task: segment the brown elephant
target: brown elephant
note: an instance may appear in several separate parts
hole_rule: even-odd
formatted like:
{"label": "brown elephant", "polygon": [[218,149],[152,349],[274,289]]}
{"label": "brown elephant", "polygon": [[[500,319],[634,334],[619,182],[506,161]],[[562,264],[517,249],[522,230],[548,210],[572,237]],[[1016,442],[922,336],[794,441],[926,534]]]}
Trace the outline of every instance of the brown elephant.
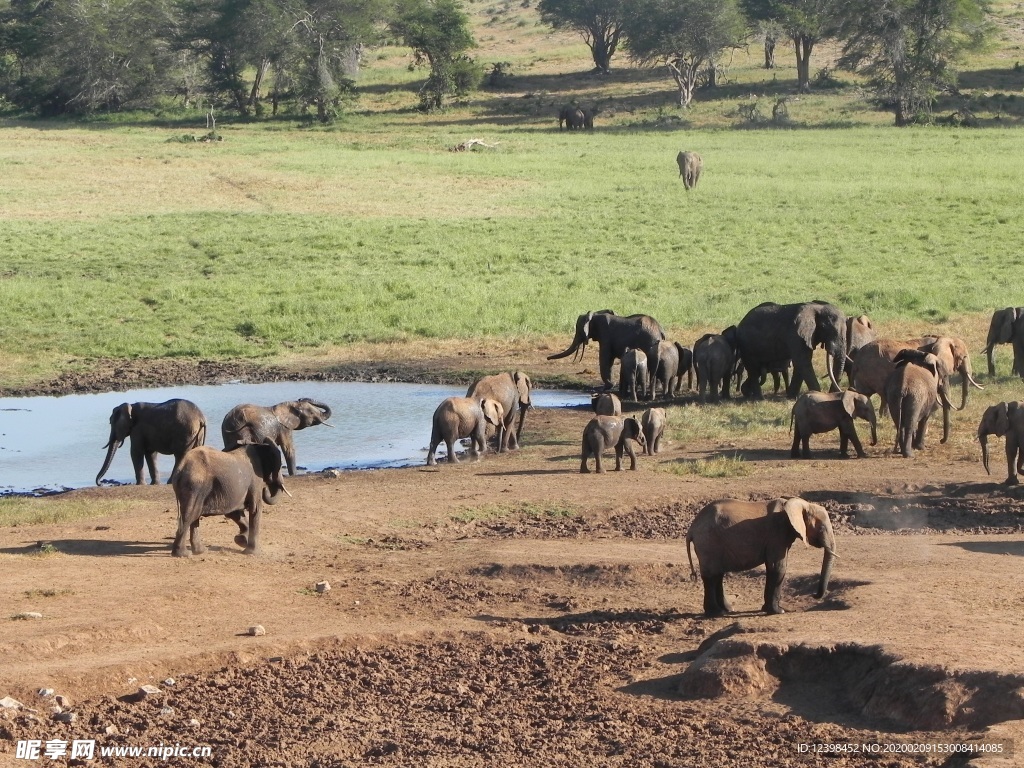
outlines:
{"label": "brown elephant", "polygon": [[641,420],[641,425],[645,440],[644,454],[649,455],[656,455],[660,450],[660,445],[668,420],[667,414],[664,408],[649,408],[642,413]]}
{"label": "brown elephant", "polygon": [[680,177],[682,177],[685,189],[688,191],[694,188],[697,184],[702,173],[703,163],[702,157],[696,152],[692,151],[680,151],[677,155],[677,162]]}
{"label": "brown elephant", "polygon": [[970,387],[972,386],[980,390],[985,388],[974,380],[969,354],[966,343],[960,338],[941,336],[922,337],[917,348],[924,352],[932,354],[939,358],[943,365],[944,369],[948,371],[946,385],[948,391],[949,385],[948,376],[954,372],[961,374],[961,405],[955,410],[964,410],[968,403]]}
{"label": "brown elephant", "polygon": [[471,438],[470,455],[476,461],[486,452],[486,430],[488,423],[498,430],[504,421],[504,409],[498,401],[486,398],[450,397],[443,401],[434,412],[432,420],[432,431],[427,461],[428,465],[435,465],[435,452],[442,439],[446,444],[449,463],[459,463],[455,450],[455,442],[460,439]]}
{"label": "brown elephant", "polygon": [[880,396],[880,407],[883,413],[886,409],[885,383],[895,368],[895,358],[901,351],[916,349],[912,342],[883,338],[866,344],[853,355],[850,376],[851,388],[869,397],[875,394]]}
{"label": "brown elephant", "polygon": [[270,407],[248,404],[237,405],[224,416],[221,429],[226,450],[246,443],[262,443],[269,439],[279,447],[283,453],[289,476],[294,475],[296,470],[296,455],[293,432],[317,425],[333,427],[327,420],[332,416],[332,409],[324,403],[308,398],[301,398],[294,401],[282,402]]}
{"label": "brown elephant", "polygon": [[636,418],[630,417],[599,415],[590,420],[583,431],[580,473],[590,473],[586,462],[592,454],[595,459],[595,469],[597,473],[603,473],[602,454],[605,450],[614,447],[616,459],[615,471],[622,471],[622,456],[624,451],[629,455],[631,462],[630,470],[637,470],[636,454],[630,441],[636,441],[643,449],[647,443],[640,423]]}
{"label": "brown elephant", "polygon": [[698,558],[704,589],[704,614],[709,617],[721,616],[732,611],[724,592],[724,573],[746,571],[763,564],[767,570],[763,610],[771,615],[785,613],[780,604],[781,589],[786,576],[788,551],[797,539],[825,550],[816,598],[821,599],[826,595],[835,555],[835,538],[828,511],[822,506],[795,497],[756,502],[727,499],[712,502],[697,513],[686,535],[686,543],[692,578],[697,579],[690,548],[691,543]]}
{"label": "brown elephant", "polygon": [[876,340],[877,336],[873,323],[867,315],[862,314],[859,317],[847,317],[847,360],[848,366],[846,371],[848,383],[851,387],[853,382],[852,369],[852,361],[862,347]]}
{"label": "brown elephant", "polygon": [[1005,449],[1007,465],[1007,477],[1003,484],[1018,485],[1018,474],[1024,471],[1024,402],[1012,401],[998,403],[987,408],[980,421],[978,431],[978,438],[982,448],[983,464],[987,473],[991,475],[989,467],[989,454],[987,440],[988,435],[994,435],[998,437],[1005,437]]}
{"label": "brown elephant", "polygon": [[272,441],[259,444],[246,444],[222,452],[210,447],[200,447],[188,452],[172,482],[178,509],[178,525],[172,548],[172,555],[181,557],[190,555],[185,546],[185,534],[190,533],[191,553],[199,555],[204,551],[199,532],[199,521],[202,516],[225,515],[240,527],[234,542],[243,547],[245,554],[257,554],[263,503],[275,505],[282,494],[291,495],[284,486],[281,475],[282,463],[280,451]]}
{"label": "brown elephant", "polygon": [[619,380],[619,399],[630,399],[634,401],[645,398],[647,393],[648,363],[646,350],[630,348],[626,350],[620,361]]}
{"label": "brown elephant", "polygon": [[591,403],[593,411],[598,415],[619,416],[623,413],[620,399],[613,393],[604,392],[606,393],[593,393],[591,396]]}
{"label": "brown elephant", "polygon": [[180,399],[172,399],[161,403],[124,403],[114,408],[109,419],[110,429],[105,459],[95,481],[97,486],[110,467],[114,454],[126,438],[130,438],[130,451],[135,473],[136,484],[143,484],[143,461],[147,465],[152,485],[159,483],[159,475],[156,464],[156,454],[173,454],[175,459],[169,483],[173,478],[187,452],[205,444],[207,429],[206,419],[201,410],[191,401]]}
{"label": "brown elephant", "polygon": [[583,111],[575,105],[566,105],[559,111],[559,128],[561,131],[564,127],[569,130],[576,130],[585,128],[585,121],[586,117]]}
{"label": "brown elephant", "polygon": [[662,396],[669,399],[675,397],[681,387],[683,375],[688,376],[688,383],[692,387],[692,351],[678,342],[660,341],[648,351],[648,360],[655,366],[648,369],[648,398],[657,399],[657,385],[661,384]]}
{"label": "brown elephant", "polygon": [[923,450],[929,418],[941,404],[943,411],[943,444],[948,441],[950,426],[949,412],[955,408],[949,400],[946,381],[948,374],[943,362],[934,355],[920,350],[902,350],[895,358],[896,368],[886,381],[885,398],[896,429],[896,444],[893,451],[898,451],[906,458],[912,457],[915,449]]}
{"label": "brown elephant", "polygon": [[693,362],[697,377],[698,397],[704,403],[709,390],[712,402],[717,402],[720,395],[728,400],[732,375],[736,362],[735,348],[724,334],[705,334],[693,346]]}
{"label": "brown elephant", "polygon": [[[994,356],[995,346],[1001,344],[1009,344],[1014,342],[1015,326],[1024,316],[1024,307],[1009,307],[995,310],[991,319],[985,347],[983,351],[987,358],[988,374],[991,378],[996,376]],[[1024,360],[1018,359],[1017,345],[1015,345],[1012,369],[1012,374],[1024,376]]]}
{"label": "brown elephant", "polygon": [[871,445],[877,445],[877,423],[875,411],[870,398],[853,390],[835,393],[809,392],[801,395],[794,404],[791,414],[791,427],[794,435],[791,451],[791,458],[810,458],[809,435],[829,432],[838,429],[840,434],[840,452],[843,457],[848,457],[848,444],[852,443],[859,459],[866,457],[856,431],[854,419],[860,418],[868,422],[871,428]]}
{"label": "brown elephant", "polygon": [[[492,399],[500,403],[504,411],[504,419],[498,431],[497,441],[499,453],[520,447],[520,437],[524,424],[527,410],[532,406],[531,397],[532,383],[530,377],[521,371],[503,373],[482,377],[470,386],[467,392],[467,397],[478,399]],[[518,414],[518,425],[513,433],[512,428]]]}

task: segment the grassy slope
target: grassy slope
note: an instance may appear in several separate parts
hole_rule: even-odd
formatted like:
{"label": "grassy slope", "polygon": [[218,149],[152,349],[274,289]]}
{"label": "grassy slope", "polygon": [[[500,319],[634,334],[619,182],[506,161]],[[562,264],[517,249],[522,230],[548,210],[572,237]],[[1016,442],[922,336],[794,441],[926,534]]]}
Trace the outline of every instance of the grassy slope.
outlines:
{"label": "grassy slope", "polygon": [[[183,130],[129,122],[7,124],[0,147],[0,384],[45,373],[73,358],[100,356],[265,356],[359,340],[542,335],[565,332],[579,310],[609,306],[623,312],[644,311],[679,329],[727,326],[760,301],[823,298],[880,320],[932,327],[966,316],[976,325],[992,307],[1020,303],[1019,288],[1007,275],[1021,273],[1015,221],[1024,167],[1010,93],[1022,83],[1012,64],[1017,42],[1015,6],[998,6],[1005,39],[964,75],[987,93],[986,129],[890,128],[890,116],[871,110],[853,82],[790,103],[793,130],[741,127],[736,107],[760,98],[764,115],[792,83],[791,51],[779,50],[779,72],[758,70],[756,46],[735,56],[725,88],[686,114],[670,108],[671,84],[662,74],[623,67],[609,79],[586,76],[587,51],[572,35],[550,34],[522,5],[475,3],[481,59],[511,61],[516,78],[510,91],[487,92],[439,116],[411,112],[420,73],[408,72],[406,52],[387,48],[372,54],[358,111],[328,130],[296,130],[294,120],[255,125],[220,123],[226,141],[213,145],[168,143]],[[568,99],[601,100],[606,110],[593,134],[559,133],[552,117]],[[702,152],[707,167],[699,189],[687,195],[677,179],[674,156],[682,146]],[[492,152],[450,153],[446,148],[472,136],[498,145]]]}

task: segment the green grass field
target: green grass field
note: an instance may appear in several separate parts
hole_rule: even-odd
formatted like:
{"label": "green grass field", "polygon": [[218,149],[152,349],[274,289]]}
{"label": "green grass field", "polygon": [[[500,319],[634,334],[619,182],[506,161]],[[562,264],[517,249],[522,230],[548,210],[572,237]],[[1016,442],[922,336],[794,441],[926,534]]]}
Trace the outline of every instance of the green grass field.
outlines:
{"label": "green grass field", "polygon": [[[328,129],[298,129],[295,119],[244,125],[222,115],[220,144],[186,144],[173,141],[184,133],[204,133],[203,113],[176,113],[170,123],[130,114],[80,123],[6,120],[0,127],[0,386],[50,374],[71,361],[99,357],[281,358],[356,341],[569,335],[576,313],[600,308],[649,313],[678,331],[732,324],[760,301],[833,300],[849,313],[867,312],[878,321],[939,328],[966,317],[975,326],[996,307],[1020,303],[1019,201],[1024,167],[1018,127],[892,129],[890,116],[872,109],[852,81],[792,103],[790,128],[748,126],[736,114],[760,82],[766,105],[785,92],[789,51],[779,50],[780,72],[757,70],[757,46],[739,57],[722,92],[683,113],[665,107],[670,81],[660,73],[623,68],[610,78],[588,78],[580,44],[567,35],[547,35],[521,7],[505,16],[476,3],[481,55],[500,60],[502,35],[518,34],[507,55],[521,74],[514,92],[485,92],[438,116],[414,113],[415,77],[402,66],[403,51],[384,48],[366,68],[367,92],[350,115]],[[593,133],[558,132],[553,115],[573,96],[609,105]],[[699,187],[687,195],[678,179],[674,156],[682,147],[702,152],[706,170]],[[453,154],[448,148],[471,137],[497,145],[494,149]],[[999,58],[989,53],[978,71],[988,84]],[[1004,54],[1011,89],[1013,48]]]}

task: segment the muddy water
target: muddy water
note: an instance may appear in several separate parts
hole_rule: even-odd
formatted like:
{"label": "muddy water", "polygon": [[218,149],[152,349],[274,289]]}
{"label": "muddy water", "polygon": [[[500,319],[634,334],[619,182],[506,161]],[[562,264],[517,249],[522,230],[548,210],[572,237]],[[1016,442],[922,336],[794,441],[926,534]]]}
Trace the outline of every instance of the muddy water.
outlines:
{"label": "muddy water", "polygon": [[[0,398],[0,492],[27,492],[91,486],[104,458],[111,410],[122,402],[160,402],[176,397],[191,400],[203,410],[208,422],[207,445],[222,448],[220,425],[225,414],[238,403],[267,404],[307,397],[324,402],[335,409],[331,421],[336,428],[315,427],[295,433],[297,464],[308,472],[329,468],[356,469],[403,466],[425,461],[434,408],[446,397],[465,394],[465,387],[387,383],[284,382],[179,387],[56,397]],[[582,393],[538,390],[533,393],[534,407],[561,407],[588,403],[590,398]],[[122,483],[135,482],[127,440],[115,456],[105,480]],[[158,467],[164,480],[173,466],[172,456],[158,456]]]}

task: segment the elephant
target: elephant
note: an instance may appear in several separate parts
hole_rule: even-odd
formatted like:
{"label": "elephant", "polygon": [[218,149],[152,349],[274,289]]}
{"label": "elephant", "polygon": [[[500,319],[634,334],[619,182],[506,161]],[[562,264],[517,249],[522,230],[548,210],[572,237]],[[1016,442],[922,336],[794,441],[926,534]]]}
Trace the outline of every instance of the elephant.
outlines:
{"label": "elephant", "polygon": [[884,413],[887,409],[885,383],[895,368],[895,358],[902,351],[915,349],[914,345],[910,342],[881,338],[866,344],[852,356],[851,368],[849,373],[851,388],[869,397],[875,394],[880,396],[880,410]]}
{"label": "elephant", "polygon": [[704,590],[704,614],[709,617],[721,616],[732,611],[724,592],[724,573],[750,570],[764,563],[766,570],[766,583],[762,610],[769,614],[785,613],[780,605],[781,589],[786,576],[788,551],[797,538],[825,551],[816,598],[821,600],[826,594],[835,556],[835,538],[828,512],[824,507],[797,497],[762,501],[748,501],[725,499],[712,502],[697,513],[685,537],[692,578],[697,580],[690,549],[691,543],[698,558]]}
{"label": "elephant", "polygon": [[646,445],[646,439],[640,422],[635,417],[609,416],[599,415],[591,419],[583,430],[580,473],[589,473],[587,462],[589,456],[593,455],[595,459],[595,469],[597,473],[603,473],[601,454],[609,448],[614,447],[616,459],[615,471],[622,471],[622,456],[624,451],[629,455],[631,462],[630,470],[637,470],[636,454],[630,441],[636,441],[643,449]]}
{"label": "elephant", "polygon": [[123,443],[126,438],[130,438],[130,453],[134,467],[136,484],[143,484],[143,462],[145,458],[152,485],[160,482],[155,458],[158,453],[175,455],[174,467],[168,482],[172,480],[184,457],[190,450],[204,445],[207,431],[206,419],[201,410],[191,401],[180,399],[172,399],[161,403],[124,403],[114,408],[109,419],[110,430],[105,459],[95,481],[97,486],[109,468],[116,451]]}
{"label": "elephant", "polygon": [[773,380],[773,394],[777,395],[784,384],[788,392],[792,377],[792,360],[786,360],[768,364],[762,371],[760,378],[760,385],[764,386],[770,374]]}
{"label": "elephant", "polygon": [[587,130],[593,130],[594,126],[594,117],[602,111],[599,106],[595,105],[591,107],[585,107],[580,110],[583,116],[583,123],[582,127]]}
{"label": "elephant", "polygon": [[692,351],[678,342],[661,341],[649,350],[648,355],[649,360],[656,360],[648,370],[648,397],[655,400],[657,396],[657,384],[661,384],[663,397],[670,398],[675,396],[681,385],[681,381],[684,374],[688,374],[692,365]]}
{"label": "elephant", "polygon": [[862,347],[878,339],[873,323],[867,315],[862,314],[859,317],[847,317],[847,361],[846,372],[848,384],[853,386],[852,361]]}
{"label": "elephant", "polygon": [[[504,418],[501,426],[498,430],[497,440],[499,453],[520,448],[520,438],[527,411],[532,406],[531,399],[532,382],[528,375],[520,371],[502,373],[483,377],[471,385],[467,392],[467,397],[478,399],[486,398],[498,401],[503,406]],[[518,425],[513,433],[512,426],[518,414]]]}
{"label": "elephant", "polygon": [[820,387],[812,365],[813,350],[818,346],[824,346],[828,359],[827,368],[834,392],[840,390],[838,379],[842,376],[846,358],[846,317],[839,308],[825,302],[811,302],[783,305],[767,302],[751,309],[737,325],[738,349],[747,377],[743,385],[744,395],[761,398],[760,378],[762,370],[786,360],[793,360],[794,375],[787,389],[787,397],[796,398],[803,383],[812,391],[819,391]]}
{"label": "elephant", "polygon": [[732,374],[736,361],[735,349],[729,342],[724,334],[705,334],[693,346],[693,361],[697,376],[698,397],[704,403],[709,389],[712,402],[717,402],[720,396],[728,400]]}
{"label": "elephant", "polygon": [[621,399],[629,399],[637,401],[641,398],[646,398],[647,390],[648,367],[646,350],[632,349],[627,349],[620,360],[619,395]]}
{"label": "elephant", "polygon": [[617,416],[621,416],[622,412],[622,408],[620,398],[613,393],[593,393],[591,397],[591,402],[592,408],[597,415]]}
{"label": "elephant", "polygon": [[907,458],[912,457],[915,449],[923,450],[929,418],[941,404],[943,411],[943,444],[948,441],[950,425],[949,412],[954,408],[948,397],[946,380],[948,373],[943,362],[933,354],[914,349],[900,351],[895,358],[896,367],[886,381],[885,395],[889,411],[896,429],[896,444],[894,448]]}
{"label": "elephant", "polygon": [[940,336],[922,338],[917,348],[924,352],[933,354],[941,360],[947,373],[946,387],[949,388],[948,376],[953,372],[961,374],[961,405],[955,410],[964,410],[968,403],[970,385],[982,391],[985,388],[973,379],[971,363],[966,343],[960,338]]}
{"label": "elephant", "polygon": [[990,475],[987,438],[990,434],[1005,438],[1005,449],[1007,464],[1007,476],[1004,485],[1015,485],[1019,483],[1018,474],[1024,472],[1024,402],[1012,401],[989,406],[983,414],[978,429],[978,438],[982,448],[983,464],[986,471]]}
{"label": "elephant", "polygon": [[877,445],[877,423],[876,414],[870,398],[853,390],[836,393],[809,392],[803,394],[796,400],[791,413],[791,426],[794,435],[791,452],[791,458],[810,458],[809,435],[828,432],[838,429],[840,433],[840,452],[843,457],[848,457],[848,444],[852,443],[859,459],[866,457],[856,431],[854,419],[860,418],[868,422],[871,428],[871,446]]}
{"label": "elephant", "polygon": [[172,548],[172,555],[179,557],[189,556],[184,537],[189,533],[192,554],[202,554],[204,550],[199,533],[199,521],[202,516],[225,515],[238,525],[239,531],[234,540],[248,554],[258,554],[262,504],[276,504],[283,493],[290,496],[282,481],[282,457],[277,445],[270,439],[263,443],[241,445],[222,451],[209,447],[197,447],[185,456],[172,482],[178,510],[178,525]]}
{"label": "elephant", "polygon": [[585,122],[585,114],[581,109],[574,105],[566,105],[560,110],[559,117],[559,129],[562,130],[564,124],[566,129],[571,130],[583,129]]}
{"label": "elephant", "polygon": [[[999,344],[1013,343],[1015,323],[1024,316],[1024,307],[1009,307],[996,310],[993,314],[987,336],[986,345],[983,351],[987,359],[989,377],[995,377],[994,347]],[[1012,374],[1024,376],[1024,356],[1018,356],[1015,344]]]}
{"label": "elephant", "polygon": [[333,427],[327,420],[332,416],[332,409],[324,403],[308,398],[301,398],[297,400],[282,402],[270,407],[248,404],[237,405],[226,414],[222,422],[222,435],[226,450],[245,443],[261,443],[268,439],[278,445],[283,453],[289,476],[294,476],[296,469],[296,456],[293,432],[317,425]]}
{"label": "elephant", "polygon": [[486,432],[487,424],[493,425],[497,431],[504,422],[504,409],[499,401],[487,398],[451,397],[442,401],[433,414],[431,439],[428,452],[427,465],[435,465],[435,452],[442,439],[447,447],[449,463],[459,463],[455,451],[455,440],[471,437],[470,456],[477,461],[486,451]]}
{"label": "elephant", "polygon": [[679,174],[683,179],[684,187],[688,191],[696,187],[702,172],[703,162],[701,157],[697,152],[689,151],[680,151],[677,155],[677,163],[679,170]]}
{"label": "elephant", "polygon": [[627,349],[634,348],[646,350],[649,370],[653,367],[657,359],[652,353],[656,354],[656,344],[667,337],[658,320],[646,315],[617,316],[611,309],[584,313],[577,318],[575,336],[569,347],[562,352],[547,356],[548,360],[560,359],[579,353],[581,360],[589,340],[597,341],[599,346],[599,368],[605,391],[612,390],[611,370],[615,360],[621,360]]}
{"label": "elephant", "polygon": [[644,454],[649,455],[656,455],[660,450],[660,445],[668,420],[667,414],[664,408],[648,408],[641,416],[641,425],[645,440]]}

